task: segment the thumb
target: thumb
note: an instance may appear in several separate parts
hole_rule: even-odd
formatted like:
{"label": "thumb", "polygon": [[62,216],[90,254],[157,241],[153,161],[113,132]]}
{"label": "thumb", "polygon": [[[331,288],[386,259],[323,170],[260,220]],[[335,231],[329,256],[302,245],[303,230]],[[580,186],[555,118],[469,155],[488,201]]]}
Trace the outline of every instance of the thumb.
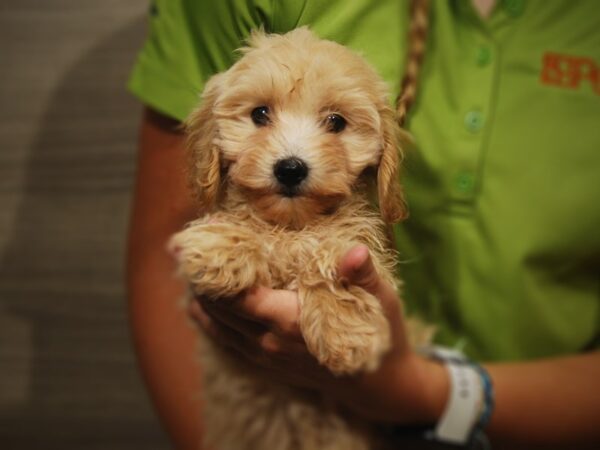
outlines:
{"label": "thumb", "polygon": [[348,283],[362,288],[373,295],[377,296],[381,288],[381,280],[375,268],[368,248],[364,245],[357,245],[349,250],[341,259],[339,269],[340,278],[347,280]]}

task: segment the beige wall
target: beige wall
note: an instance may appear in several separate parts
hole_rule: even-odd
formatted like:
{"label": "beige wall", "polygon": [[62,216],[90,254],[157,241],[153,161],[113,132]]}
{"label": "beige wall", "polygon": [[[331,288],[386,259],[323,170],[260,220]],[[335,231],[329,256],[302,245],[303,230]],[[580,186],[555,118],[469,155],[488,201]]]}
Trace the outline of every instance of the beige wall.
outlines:
{"label": "beige wall", "polygon": [[108,450],[161,449],[170,448],[154,417],[137,372],[128,335],[122,277],[125,232],[134,166],[135,142],[140,105],[123,90],[127,74],[145,31],[146,0],[2,0],[0,4],[0,449],[104,449]]}

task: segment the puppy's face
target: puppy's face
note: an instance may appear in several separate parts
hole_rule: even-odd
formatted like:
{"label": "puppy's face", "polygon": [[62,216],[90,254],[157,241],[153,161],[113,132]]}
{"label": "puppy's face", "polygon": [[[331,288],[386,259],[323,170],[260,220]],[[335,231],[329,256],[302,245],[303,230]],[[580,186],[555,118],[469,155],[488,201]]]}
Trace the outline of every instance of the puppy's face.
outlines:
{"label": "puppy's face", "polygon": [[[369,167],[379,167],[379,177],[387,177],[378,195],[395,197],[389,201],[398,203],[391,207],[381,206],[382,211],[387,208],[392,221],[401,215],[402,201],[397,185],[397,170],[396,127],[387,102],[385,85],[363,59],[338,44],[317,39],[307,29],[299,29],[282,36],[257,34],[252,37],[250,47],[242,50],[245,55],[230,70],[211,79],[205,89],[203,106],[191,116],[188,125],[195,162],[194,174],[203,200],[207,202],[215,201],[221,184],[238,190],[262,218],[272,223],[299,228],[321,215],[331,213],[350,195],[359,176]],[[222,183],[221,176],[228,177],[227,183]]]}

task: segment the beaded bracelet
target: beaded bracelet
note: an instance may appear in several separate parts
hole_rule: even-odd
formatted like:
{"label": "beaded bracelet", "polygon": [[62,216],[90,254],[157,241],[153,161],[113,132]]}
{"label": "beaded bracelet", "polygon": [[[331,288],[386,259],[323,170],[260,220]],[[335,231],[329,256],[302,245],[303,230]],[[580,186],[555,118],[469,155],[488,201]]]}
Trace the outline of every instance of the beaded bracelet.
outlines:
{"label": "beaded bracelet", "polygon": [[472,364],[478,372],[482,386],[484,396],[483,401],[483,406],[477,426],[480,429],[484,429],[490,421],[495,405],[495,397],[493,385],[491,378],[487,370],[483,366],[473,363]]}

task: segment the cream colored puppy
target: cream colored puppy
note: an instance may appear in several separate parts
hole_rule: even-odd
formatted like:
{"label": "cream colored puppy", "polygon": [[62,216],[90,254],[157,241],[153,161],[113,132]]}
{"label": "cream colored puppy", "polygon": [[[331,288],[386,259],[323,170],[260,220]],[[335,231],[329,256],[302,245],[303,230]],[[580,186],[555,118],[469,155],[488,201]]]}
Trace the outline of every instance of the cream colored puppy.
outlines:
{"label": "cream colored puppy", "polygon": [[[206,214],[174,237],[171,244],[182,272],[195,294],[216,300],[233,297],[256,285],[298,291],[301,305],[300,327],[308,349],[332,373],[342,375],[375,370],[390,346],[390,329],[378,300],[361,288],[343,284],[336,275],[337,264],[346,251],[360,243],[368,245],[380,276],[394,286],[394,259],[385,234],[386,223],[398,222],[404,215],[404,205],[398,181],[398,127],[388,101],[387,86],[361,57],[333,42],[318,39],[304,27],[283,35],[252,34],[242,58],[226,72],[216,75],[207,82],[201,105],[187,120],[193,183]],[[280,386],[255,374],[246,364],[210,342],[203,342],[203,355],[206,445],[217,450],[269,450],[366,449],[377,448],[369,425],[342,415],[320,395]],[[367,194],[377,191],[378,209]]]}

